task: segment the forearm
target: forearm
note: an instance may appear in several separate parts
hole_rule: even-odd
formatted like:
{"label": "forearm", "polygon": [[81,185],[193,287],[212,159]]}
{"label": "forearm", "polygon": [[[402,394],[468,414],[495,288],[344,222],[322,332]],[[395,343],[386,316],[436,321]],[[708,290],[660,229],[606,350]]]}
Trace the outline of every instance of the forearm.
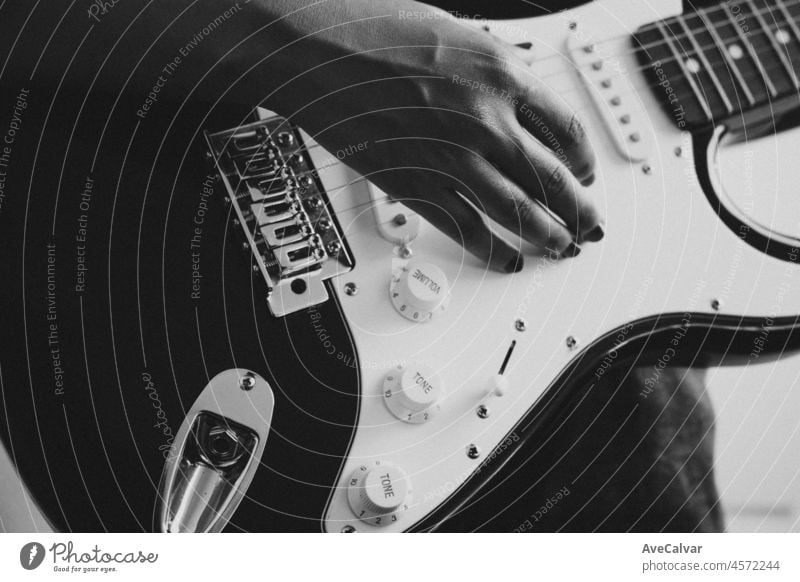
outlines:
{"label": "forearm", "polygon": [[408,0],[397,2],[357,0],[219,0],[211,1],[159,0],[150,4],[119,0],[101,5],[84,2],[67,10],[68,2],[49,2],[45,9],[24,3],[6,3],[0,12],[0,50],[9,56],[0,83],[15,86],[28,82],[54,87],[61,85],[81,92],[92,88],[115,93],[125,90],[147,94],[161,77],[168,80],[171,95],[254,104],[265,100],[266,105],[279,110],[289,108],[301,92],[307,101],[320,87],[313,74],[303,74],[351,51],[369,51],[386,42],[384,21],[398,18],[398,10],[428,8]]}

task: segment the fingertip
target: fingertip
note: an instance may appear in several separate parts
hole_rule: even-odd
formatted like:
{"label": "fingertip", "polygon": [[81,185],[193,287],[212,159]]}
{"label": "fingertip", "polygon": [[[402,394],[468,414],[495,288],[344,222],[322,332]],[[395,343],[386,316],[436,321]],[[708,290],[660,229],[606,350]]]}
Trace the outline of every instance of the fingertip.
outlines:
{"label": "fingertip", "polygon": [[605,234],[605,230],[604,223],[600,222],[584,236],[584,240],[592,242],[598,242],[604,238]]}
{"label": "fingertip", "polygon": [[508,261],[505,265],[503,270],[508,274],[520,272],[524,268],[524,257],[518,253]]}

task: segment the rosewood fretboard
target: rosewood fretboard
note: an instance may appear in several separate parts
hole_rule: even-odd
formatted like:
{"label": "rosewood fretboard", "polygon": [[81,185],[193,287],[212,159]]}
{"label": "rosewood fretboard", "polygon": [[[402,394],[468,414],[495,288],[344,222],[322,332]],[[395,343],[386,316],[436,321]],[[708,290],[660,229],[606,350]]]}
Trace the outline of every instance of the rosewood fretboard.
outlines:
{"label": "rosewood fretboard", "polygon": [[800,0],[736,0],[653,23],[639,29],[634,37],[641,64],[648,69],[648,77],[678,126],[690,129],[703,127],[753,111],[773,108],[785,110],[787,104],[800,105]]}

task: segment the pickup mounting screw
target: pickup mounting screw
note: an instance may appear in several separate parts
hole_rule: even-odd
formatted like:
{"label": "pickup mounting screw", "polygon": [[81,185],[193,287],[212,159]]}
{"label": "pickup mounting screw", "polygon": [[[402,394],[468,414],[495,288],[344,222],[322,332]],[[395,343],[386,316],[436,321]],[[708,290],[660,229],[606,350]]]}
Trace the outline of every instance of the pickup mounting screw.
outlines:
{"label": "pickup mounting screw", "polygon": [[470,444],[467,448],[467,454],[470,459],[477,459],[480,455],[480,451],[476,444]]}
{"label": "pickup mounting screw", "polygon": [[490,411],[489,409],[486,405],[482,404],[480,405],[479,405],[476,412],[477,412],[477,416],[482,419],[487,419],[490,415]]}
{"label": "pickup mounting screw", "polygon": [[240,388],[245,391],[248,391],[254,388],[256,384],[256,377],[251,373],[249,372],[243,376],[240,383]]}
{"label": "pickup mounting screw", "polygon": [[570,349],[575,349],[578,344],[578,339],[571,335],[566,338],[566,346]]}
{"label": "pickup mounting screw", "polygon": [[353,296],[357,294],[358,292],[358,288],[355,282],[349,282],[344,285],[344,289],[345,293],[349,296]]}
{"label": "pickup mounting screw", "polygon": [[523,319],[517,319],[515,322],[514,326],[516,330],[522,332],[526,331],[527,327],[526,321]]}

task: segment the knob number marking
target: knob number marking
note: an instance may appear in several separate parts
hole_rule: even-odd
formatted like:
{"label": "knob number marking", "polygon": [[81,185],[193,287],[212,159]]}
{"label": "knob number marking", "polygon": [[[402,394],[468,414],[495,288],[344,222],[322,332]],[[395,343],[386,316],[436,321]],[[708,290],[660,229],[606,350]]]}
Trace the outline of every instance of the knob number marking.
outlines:
{"label": "knob number marking", "polygon": [[436,416],[440,409],[439,401],[444,393],[441,382],[434,371],[425,366],[399,366],[385,377],[383,384],[383,394],[384,402],[390,412],[401,421],[413,424],[423,423]]}
{"label": "knob number marking", "polygon": [[412,497],[412,493],[408,477],[401,469],[389,463],[383,463],[376,461],[368,465],[361,465],[352,474],[349,483],[347,494],[349,504],[355,516],[365,523],[376,526],[385,526],[398,521],[402,514],[407,510]]}

